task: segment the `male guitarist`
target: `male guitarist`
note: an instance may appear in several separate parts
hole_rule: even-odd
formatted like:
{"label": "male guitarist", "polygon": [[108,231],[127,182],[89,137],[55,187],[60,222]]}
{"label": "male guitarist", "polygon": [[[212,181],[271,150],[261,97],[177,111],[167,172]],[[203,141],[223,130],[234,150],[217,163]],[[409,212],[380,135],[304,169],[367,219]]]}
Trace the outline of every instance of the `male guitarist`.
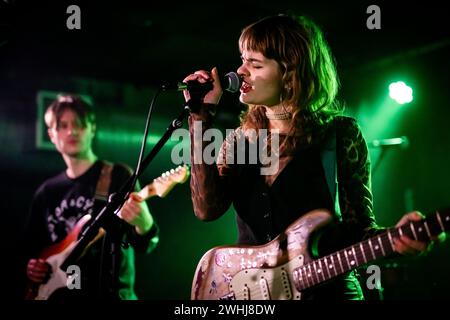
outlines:
{"label": "male guitarist", "polygon": [[[93,151],[92,144],[96,129],[95,115],[90,105],[78,96],[68,94],[59,96],[48,108],[45,116],[49,137],[65,162],[67,169],[58,175],[45,181],[36,192],[33,199],[26,235],[26,276],[31,288],[44,285],[57,270],[52,270],[51,266],[42,257],[42,252],[48,247],[62,242],[75,227],[80,218],[97,214],[104,206],[108,195],[119,190],[131,173],[129,168],[120,164],[113,165],[107,162],[98,160]],[[106,233],[100,232],[90,246],[86,247],[83,255],[73,263],[78,279],[64,288],[55,291],[49,298],[57,299],[137,299],[134,289],[135,268],[134,263],[134,249],[149,253],[158,243],[158,228],[145,202],[133,192],[116,216],[109,218]],[[35,294],[31,294],[31,298],[35,298]]]}

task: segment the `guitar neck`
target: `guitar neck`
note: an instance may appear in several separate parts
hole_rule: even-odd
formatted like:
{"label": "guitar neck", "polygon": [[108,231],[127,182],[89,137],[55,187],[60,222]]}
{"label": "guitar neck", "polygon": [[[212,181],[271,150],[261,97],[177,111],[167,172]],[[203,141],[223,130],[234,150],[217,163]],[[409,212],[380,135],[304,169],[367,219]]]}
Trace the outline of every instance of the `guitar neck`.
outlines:
{"label": "guitar neck", "polygon": [[394,251],[393,239],[405,235],[415,240],[425,241],[429,241],[434,237],[450,229],[450,208],[443,211],[439,211],[429,216],[424,220],[412,222],[408,223],[397,228],[388,229],[387,231],[376,236],[311,262],[295,269],[293,273],[295,283],[298,290],[300,291],[331,279],[337,276],[345,273],[369,262],[391,255]]}
{"label": "guitar neck", "polygon": [[153,182],[147,185],[138,192],[138,196],[142,198],[143,200],[144,201],[148,199],[157,195],[154,185],[155,180],[153,180]]}
{"label": "guitar neck", "polygon": [[[186,181],[189,176],[189,166],[183,165],[164,173],[140,190],[137,194],[144,201],[155,196],[164,197],[173,189],[176,184],[183,183]],[[84,253],[87,247],[99,239],[103,234],[102,227],[105,222],[111,223],[110,222],[116,219],[119,221],[119,218],[114,214],[101,214],[103,218],[98,221],[95,219],[97,222],[96,228],[91,228],[92,224],[81,233],[81,237],[77,241],[73,250],[63,262],[60,267],[66,269],[68,265],[75,263]],[[99,238],[99,232],[102,232],[102,234]]]}
{"label": "guitar neck", "polygon": [[[80,257],[82,257],[89,246],[98,240],[104,233],[101,228],[90,228],[86,230],[81,234],[81,237],[77,240],[75,245],[73,249],[69,254],[64,260],[61,265],[61,269],[66,270],[68,266],[76,263]],[[144,201],[149,198],[157,195],[154,186],[154,182],[152,182],[139,191],[138,194]],[[110,222],[116,219],[120,221],[116,215],[104,215],[103,221],[106,221],[106,217]],[[99,236],[99,232],[101,232],[101,236]]]}

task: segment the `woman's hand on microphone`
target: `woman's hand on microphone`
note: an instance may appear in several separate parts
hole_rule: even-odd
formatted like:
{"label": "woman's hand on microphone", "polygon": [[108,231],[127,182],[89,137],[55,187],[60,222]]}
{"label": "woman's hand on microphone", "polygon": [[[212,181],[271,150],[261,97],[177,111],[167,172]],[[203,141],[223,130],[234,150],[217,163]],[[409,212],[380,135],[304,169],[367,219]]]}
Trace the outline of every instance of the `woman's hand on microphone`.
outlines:
{"label": "woman's hand on microphone", "polygon": [[[201,83],[205,83],[209,81],[213,81],[213,89],[208,92],[204,97],[203,101],[204,103],[213,104],[217,105],[219,102],[223,92],[220,82],[218,72],[216,66],[209,72],[204,70],[200,70],[193,73],[188,76],[182,81],[186,83],[189,81],[197,81]],[[190,94],[188,90],[184,90],[183,93],[186,101],[190,101]]]}

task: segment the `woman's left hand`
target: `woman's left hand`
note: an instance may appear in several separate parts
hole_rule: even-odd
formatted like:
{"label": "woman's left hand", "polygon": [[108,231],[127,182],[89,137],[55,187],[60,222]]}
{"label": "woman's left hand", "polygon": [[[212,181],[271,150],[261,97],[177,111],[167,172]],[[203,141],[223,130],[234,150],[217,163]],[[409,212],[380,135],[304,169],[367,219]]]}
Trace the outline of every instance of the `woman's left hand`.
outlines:
{"label": "woman's left hand", "polygon": [[[427,242],[423,241],[414,240],[404,235],[393,239],[394,246],[394,250],[399,253],[405,255],[413,255],[422,254],[430,251],[434,245],[434,241],[442,242],[445,238],[445,233],[441,233],[439,236],[432,238],[432,240]],[[416,221],[420,221],[424,219],[424,217],[421,213],[417,211],[413,211],[404,215],[399,221],[395,227],[399,227],[407,223]]]}

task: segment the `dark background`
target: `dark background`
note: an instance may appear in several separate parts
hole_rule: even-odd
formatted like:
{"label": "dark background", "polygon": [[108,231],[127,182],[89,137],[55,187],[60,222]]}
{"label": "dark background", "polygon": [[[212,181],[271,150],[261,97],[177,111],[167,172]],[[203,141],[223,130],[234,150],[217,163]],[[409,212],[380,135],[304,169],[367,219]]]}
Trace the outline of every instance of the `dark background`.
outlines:
{"label": "dark background", "polygon": [[[380,149],[372,148],[374,206],[379,223],[386,226],[394,225],[405,212],[416,209],[426,213],[449,204],[450,156],[450,133],[448,126],[449,44],[448,11],[438,2],[428,1],[419,5],[412,2],[398,2],[394,5],[382,2],[268,1],[190,1],[180,5],[169,1],[125,2],[119,3],[76,1],[2,1],[0,7],[0,159],[2,230],[4,251],[8,261],[4,291],[12,298],[18,296],[18,244],[33,193],[42,181],[64,169],[64,164],[58,153],[37,147],[38,91],[73,92],[92,96],[98,115],[97,154],[102,158],[126,163],[135,168],[148,106],[157,88],[166,81],[180,81],[191,72],[216,66],[223,72],[236,70],[240,63],[237,41],[241,28],[267,15],[288,12],[309,15],[321,26],[335,56],[342,85],[339,98],[346,106],[347,113],[359,120],[367,140],[406,136],[410,146],[388,148],[381,154]],[[206,223],[198,221],[193,215],[189,184],[178,185],[165,199],[155,198],[147,201],[161,229],[161,243],[151,255],[137,257],[137,291],[142,299],[189,299],[192,280],[197,262],[206,251],[214,246],[234,243],[236,235],[232,210],[218,221]],[[385,299],[449,299],[449,246],[448,241],[438,246],[427,256],[380,263]],[[183,101],[181,92],[165,92],[157,100],[151,128],[150,148],[172,118],[179,114]],[[395,106],[386,99],[387,85],[398,78],[406,81],[414,88],[414,102],[393,111]],[[236,95],[224,95],[217,118],[217,126],[222,129],[236,127],[240,106]],[[141,178],[142,186],[163,172],[176,166],[171,160],[172,143],[165,147]],[[66,9],[72,3],[81,7],[81,30],[68,30]],[[381,9],[381,30],[368,30],[366,7],[376,3]],[[376,299],[378,295],[368,292],[370,298]]]}

